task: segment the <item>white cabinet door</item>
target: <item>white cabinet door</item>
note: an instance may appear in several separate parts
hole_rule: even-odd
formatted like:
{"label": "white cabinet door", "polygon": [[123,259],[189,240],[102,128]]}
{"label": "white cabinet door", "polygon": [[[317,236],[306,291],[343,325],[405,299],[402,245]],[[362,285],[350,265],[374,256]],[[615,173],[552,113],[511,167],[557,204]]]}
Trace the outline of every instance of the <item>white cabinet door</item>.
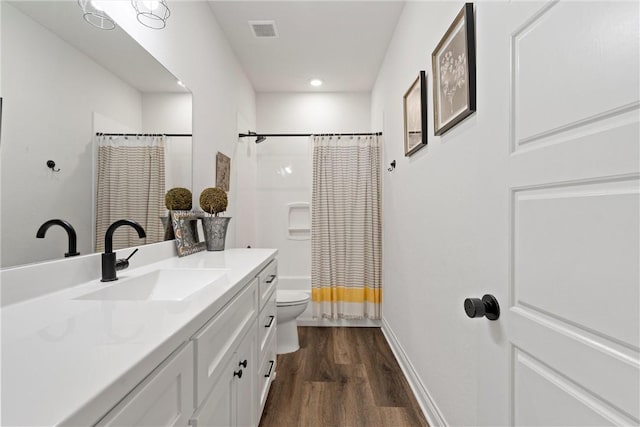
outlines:
{"label": "white cabinet door", "polygon": [[[640,410],[639,222],[640,209],[639,172],[639,6],[639,2],[556,2],[476,3],[477,30],[485,39],[478,38],[478,74],[485,100],[478,99],[478,122],[493,114],[504,118],[504,128],[494,130],[494,135],[480,135],[478,190],[478,212],[474,213],[480,240],[486,249],[479,254],[478,282],[485,286],[481,293],[495,294],[501,305],[501,317],[495,322],[475,319],[478,329],[481,376],[477,387],[479,423],[491,425],[638,425]],[[493,99],[502,99],[510,97],[509,112],[492,108]]]}
{"label": "white cabinet door", "polygon": [[257,354],[257,335],[256,322],[254,322],[247,333],[225,365],[221,368],[222,374],[192,418],[189,423],[194,427],[223,427],[236,426],[247,427],[257,425],[258,393],[256,384]]}
{"label": "white cabinet door", "polygon": [[258,351],[257,334],[257,328],[253,327],[249,331],[237,351],[236,369],[242,369],[242,377],[237,379],[236,401],[237,425],[242,427],[253,426],[257,426],[258,397],[257,376],[257,372],[259,361],[257,358]]}
{"label": "white cabinet door", "polygon": [[196,394],[197,406],[201,405],[207,395],[222,373],[222,368],[227,362],[228,358],[237,348],[247,330],[255,328],[255,321],[257,313],[258,293],[258,280],[254,279],[250,284],[237,295],[234,299],[192,338],[195,347],[196,359]]}
{"label": "white cabinet door", "polygon": [[193,345],[188,343],[157,368],[98,423],[97,426],[186,426],[194,408],[193,383]]}
{"label": "white cabinet door", "polygon": [[188,423],[194,427],[227,427],[236,425],[235,397],[237,386],[237,377],[235,374],[236,359],[235,353],[222,369],[223,373],[201,406]]}

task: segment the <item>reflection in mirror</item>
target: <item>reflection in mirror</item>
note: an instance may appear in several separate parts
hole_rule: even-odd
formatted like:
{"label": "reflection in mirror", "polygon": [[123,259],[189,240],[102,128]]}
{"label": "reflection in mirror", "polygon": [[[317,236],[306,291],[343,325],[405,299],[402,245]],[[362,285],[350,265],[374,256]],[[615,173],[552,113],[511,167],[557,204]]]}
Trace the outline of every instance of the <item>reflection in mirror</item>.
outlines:
{"label": "reflection in mirror", "polygon": [[[62,228],[52,228],[44,239],[36,239],[36,232],[42,223],[53,218],[63,219],[72,224],[77,233],[77,250],[84,255],[100,249],[105,236],[95,222],[98,217],[111,222],[124,217],[146,224],[146,228],[162,230],[160,216],[167,215],[164,205],[165,190],[177,186],[191,188],[191,138],[176,136],[137,137],[109,136],[97,137],[97,133],[114,134],[191,134],[192,95],[147,52],[122,30],[102,31],[86,24],[75,1],[1,1],[2,84],[3,110],[2,125],[0,210],[0,267],[64,258],[68,239]],[[136,147],[143,143],[156,147],[163,156],[151,170],[142,160],[132,161],[127,153],[113,166],[105,164],[100,171],[110,178],[109,185],[121,187],[107,194],[98,191],[98,156],[103,147]],[[155,200],[153,209],[134,207],[135,202]],[[145,192],[139,188],[130,191],[131,184],[152,181]],[[123,230],[115,235],[121,246],[130,246]],[[153,243],[164,238],[160,231],[144,243]],[[57,172],[46,166],[48,160],[55,161]],[[135,236],[135,246],[141,241]],[[136,217],[140,213],[148,218]]]}

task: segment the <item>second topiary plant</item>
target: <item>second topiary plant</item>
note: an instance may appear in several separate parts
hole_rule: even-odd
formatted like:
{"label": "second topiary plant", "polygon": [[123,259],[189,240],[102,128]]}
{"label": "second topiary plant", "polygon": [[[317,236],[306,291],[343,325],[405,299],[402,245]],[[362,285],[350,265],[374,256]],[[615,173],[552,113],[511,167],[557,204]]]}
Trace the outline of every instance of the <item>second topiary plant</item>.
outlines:
{"label": "second topiary plant", "polygon": [[217,251],[224,250],[227,228],[231,217],[221,217],[217,215],[227,210],[228,200],[226,192],[218,187],[210,188],[202,190],[199,201],[201,208],[210,215],[202,217],[203,228],[207,250],[212,251]]}

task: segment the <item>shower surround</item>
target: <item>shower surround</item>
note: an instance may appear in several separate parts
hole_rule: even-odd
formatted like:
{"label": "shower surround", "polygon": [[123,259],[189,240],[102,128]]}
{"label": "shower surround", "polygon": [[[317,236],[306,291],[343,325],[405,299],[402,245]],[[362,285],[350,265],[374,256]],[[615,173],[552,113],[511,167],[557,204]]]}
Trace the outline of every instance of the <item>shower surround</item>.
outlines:
{"label": "shower surround", "polygon": [[[311,203],[311,185],[312,173],[311,143],[308,137],[271,137],[257,147],[257,197],[256,204],[259,208],[257,219],[257,247],[278,247],[279,253],[278,288],[310,292],[311,256],[311,238],[299,237],[291,234],[290,228],[303,228],[298,224],[294,224],[295,218],[290,212],[290,204]],[[311,319],[311,313],[308,308],[301,319]]]}

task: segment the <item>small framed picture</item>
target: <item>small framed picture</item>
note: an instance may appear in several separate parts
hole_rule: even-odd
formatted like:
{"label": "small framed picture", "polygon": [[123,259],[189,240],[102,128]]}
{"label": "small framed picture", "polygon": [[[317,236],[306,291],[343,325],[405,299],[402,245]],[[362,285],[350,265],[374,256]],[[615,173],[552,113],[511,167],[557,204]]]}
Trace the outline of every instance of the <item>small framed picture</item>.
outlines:
{"label": "small framed picture", "polygon": [[442,135],[473,113],[476,109],[476,69],[473,3],[466,3],[446,32],[432,54],[434,114],[434,127],[435,135]]}
{"label": "small framed picture", "polygon": [[230,158],[219,151],[216,156],[216,187],[221,187],[224,191],[229,192],[230,184]]}
{"label": "small framed picture", "polygon": [[422,148],[427,145],[427,100],[426,77],[425,71],[420,71],[419,75],[405,94],[403,98],[404,120],[404,140],[405,156],[410,156]]}
{"label": "small framed picture", "polygon": [[191,211],[171,210],[170,215],[179,257],[181,257],[205,250],[207,244],[203,241],[199,241],[198,230],[197,226],[200,215]]}

